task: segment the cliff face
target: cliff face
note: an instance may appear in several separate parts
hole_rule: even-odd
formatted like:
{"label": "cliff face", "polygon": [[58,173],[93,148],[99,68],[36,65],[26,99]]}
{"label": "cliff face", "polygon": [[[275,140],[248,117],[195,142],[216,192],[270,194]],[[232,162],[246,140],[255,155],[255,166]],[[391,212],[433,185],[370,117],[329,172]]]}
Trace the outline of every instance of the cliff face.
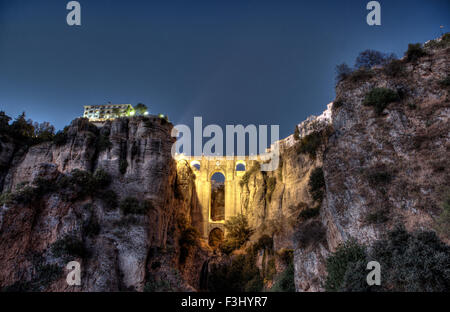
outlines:
{"label": "cliff face", "polygon": [[[323,167],[326,189],[319,220],[326,230],[326,239],[307,248],[297,247],[294,254],[296,288],[300,291],[312,291],[321,290],[320,286],[325,277],[325,258],[330,251],[334,251],[339,244],[353,237],[360,243],[368,245],[398,223],[404,224],[408,231],[435,228],[435,218],[440,212],[440,205],[443,200],[450,179],[449,166],[450,132],[450,108],[448,88],[441,83],[449,74],[449,49],[427,50],[428,54],[415,63],[404,61],[404,71],[394,77],[381,68],[373,69],[371,77],[356,82],[345,80],[336,87],[336,101],[341,105],[332,110],[333,133],[329,139],[323,154]],[[377,115],[372,108],[362,105],[365,95],[374,88],[387,88],[398,92],[400,99],[387,107],[381,116]],[[440,237],[447,242],[449,237]]]}
{"label": "cliff face", "polygon": [[[49,191],[27,203],[23,199],[6,203],[0,209],[0,267],[0,286],[14,285],[13,289],[72,291],[111,291],[129,289],[142,290],[148,274],[147,264],[161,253],[153,250],[166,250],[168,245],[176,247],[177,218],[179,214],[189,222],[190,208],[196,201],[187,195],[193,190],[188,176],[184,178],[186,199],[176,195],[177,167],[170,154],[173,139],[170,135],[171,125],[158,118],[133,118],[115,120],[98,129],[84,119],[76,119],[65,131],[65,137],[61,144],[45,143],[34,146],[25,151],[16,148],[13,142],[5,137],[1,144],[1,162],[10,164],[3,173],[4,181],[3,194],[27,194],[36,188],[36,181],[44,180],[44,185],[53,186]],[[106,190],[87,190],[89,196],[80,196],[56,188],[76,169],[92,172],[100,168],[112,178]],[[133,197],[150,207],[144,215],[126,215],[114,205],[111,193],[115,193],[120,201],[127,197]],[[72,288],[65,283],[65,274],[57,274],[71,259],[81,262],[83,283],[81,288]],[[57,246],[73,249],[67,241],[68,236],[82,247],[83,253],[72,252],[72,257],[56,255]],[[176,259],[176,250],[167,258]],[[178,184],[183,184],[183,177],[178,177]],[[49,277],[41,284],[42,275]],[[180,284],[182,290],[190,286]]]}
{"label": "cliff face", "polygon": [[[342,243],[352,238],[363,244],[369,245],[399,223],[404,224],[407,230],[433,230],[450,180],[449,166],[450,134],[450,106],[448,88],[442,81],[449,75],[449,48],[427,49],[427,54],[414,63],[401,59],[402,70],[394,74],[383,68],[372,68],[369,73],[359,79],[346,79],[337,85],[335,103],[320,116],[309,118],[298,126],[298,137],[290,136],[281,142],[281,166],[276,172],[254,172],[244,187],[242,198],[251,226],[257,230],[254,239],[264,234],[273,237],[274,249],[294,248],[295,284],[297,291],[323,291],[322,285],[326,277],[326,258]],[[397,92],[399,99],[388,105],[381,114],[377,114],[373,107],[363,106],[364,97],[375,88],[386,88]],[[317,167],[322,167],[325,185],[322,201],[313,201],[308,183],[312,172]],[[308,135],[326,131],[326,136],[320,135],[322,141],[316,146],[317,150],[312,154],[301,147]],[[310,218],[302,218],[301,212],[318,206],[320,213]],[[269,178],[276,179],[275,187],[270,189]],[[441,239],[448,244],[449,238],[441,235]]]}

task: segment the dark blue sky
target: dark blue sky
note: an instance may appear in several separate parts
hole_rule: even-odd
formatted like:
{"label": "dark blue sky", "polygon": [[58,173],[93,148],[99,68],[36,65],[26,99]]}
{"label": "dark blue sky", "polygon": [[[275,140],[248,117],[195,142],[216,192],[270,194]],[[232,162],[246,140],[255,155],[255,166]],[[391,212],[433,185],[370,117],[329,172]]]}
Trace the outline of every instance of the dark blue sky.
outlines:
{"label": "dark blue sky", "polygon": [[28,116],[37,121],[49,121],[60,129],[82,113],[83,105],[103,104],[107,102],[135,104],[141,102],[148,105],[152,113],[166,113],[174,123],[192,123],[194,116],[202,116],[204,123],[231,124],[279,124],[282,138],[292,133],[294,125],[312,114],[319,114],[334,97],[334,72],[336,63],[346,62],[352,65],[358,53],[367,48],[394,53],[401,56],[410,42],[422,42],[440,35],[439,25],[444,25],[447,32],[450,27],[450,0],[398,1],[380,1],[382,10],[382,26],[372,28],[366,24],[366,1],[230,1],[169,1],[130,1],[80,0],[82,8],[82,27],[69,27],[66,23],[66,0],[0,0],[0,109],[15,117],[24,109]]}

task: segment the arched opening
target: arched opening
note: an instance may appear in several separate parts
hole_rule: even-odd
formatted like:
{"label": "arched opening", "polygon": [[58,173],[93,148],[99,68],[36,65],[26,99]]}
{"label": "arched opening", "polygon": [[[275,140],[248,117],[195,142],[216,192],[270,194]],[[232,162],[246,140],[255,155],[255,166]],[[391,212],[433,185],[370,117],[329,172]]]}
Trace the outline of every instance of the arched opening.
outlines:
{"label": "arched opening", "polygon": [[246,166],[244,161],[238,161],[237,163],[236,161],[236,166],[235,171],[246,171]]}
{"label": "arched opening", "polygon": [[196,160],[192,160],[190,164],[194,169],[195,170],[199,171],[201,166],[200,167],[200,162]]}
{"label": "arched opening", "polygon": [[209,237],[209,245],[214,248],[218,248],[224,237],[224,234],[222,230],[218,228],[215,228],[210,232]]}
{"label": "arched opening", "polygon": [[211,221],[223,221],[225,218],[225,176],[221,172],[217,172],[212,175],[211,180],[211,197],[210,216]]}

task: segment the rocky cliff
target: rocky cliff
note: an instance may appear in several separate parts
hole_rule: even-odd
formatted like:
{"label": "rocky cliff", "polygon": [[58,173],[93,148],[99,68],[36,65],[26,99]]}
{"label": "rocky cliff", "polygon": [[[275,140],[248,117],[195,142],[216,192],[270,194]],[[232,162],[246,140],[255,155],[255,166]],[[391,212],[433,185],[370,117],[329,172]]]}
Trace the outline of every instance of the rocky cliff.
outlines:
{"label": "rocky cliff", "polygon": [[[177,268],[177,240],[180,218],[186,223],[190,222],[191,207],[195,207],[193,184],[188,172],[178,171],[170,153],[173,139],[169,134],[173,126],[162,119],[137,117],[129,119],[124,118],[109,122],[98,128],[84,119],[76,119],[66,128],[58,141],[44,143],[29,147],[23,146],[6,135],[2,136],[1,151],[3,191],[3,201],[0,213],[0,265],[0,286],[18,290],[94,291],[142,290],[148,279],[167,275],[176,280],[176,273],[171,267]],[[61,272],[69,260],[75,260],[81,263],[83,282],[81,287],[68,287]],[[144,213],[130,214],[122,207],[143,207]],[[159,268],[153,264],[162,254],[165,261]],[[189,285],[176,281],[177,289],[190,289]],[[96,183],[91,181],[103,180],[98,173],[105,175],[107,181]],[[156,271],[162,274],[149,274]]]}

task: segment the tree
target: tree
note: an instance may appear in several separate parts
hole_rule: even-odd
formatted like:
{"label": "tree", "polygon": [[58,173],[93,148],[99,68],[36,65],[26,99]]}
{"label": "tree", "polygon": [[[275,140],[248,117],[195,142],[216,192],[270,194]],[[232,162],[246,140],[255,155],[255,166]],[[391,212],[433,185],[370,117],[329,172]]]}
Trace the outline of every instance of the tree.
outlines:
{"label": "tree", "polygon": [[236,249],[238,249],[246,243],[250,238],[254,231],[248,224],[248,220],[246,216],[242,214],[237,215],[232,217],[226,221],[225,226],[227,233],[226,237],[222,246],[222,252],[229,253]]}
{"label": "tree", "polygon": [[357,58],[355,63],[355,67],[359,69],[364,68],[370,69],[374,66],[379,65],[384,65],[393,60],[397,58],[395,56],[394,54],[390,54],[390,55],[374,50],[372,50],[368,49],[360,53]]}
{"label": "tree", "polygon": [[353,71],[346,63],[343,63],[336,66],[336,81],[339,82],[347,78]]}
{"label": "tree", "polygon": [[17,134],[17,135],[31,138],[34,134],[34,128],[32,122],[32,120],[28,119],[27,121],[25,118],[25,112],[22,113],[22,114],[18,116],[12,124],[11,126],[13,133]]}
{"label": "tree", "polygon": [[55,131],[54,126],[52,126],[49,122],[45,122],[39,123],[35,122],[34,125],[34,137],[42,141],[50,141],[53,139]]}
{"label": "tree", "polygon": [[9,127],[9,123],[11,119],[10,117],[6,115],[4,111],[0,111],[0,131],[6,131]]}
{"label": "tree", "polygon": [[136,113],[136,115],[140,115],[139,116],[143,115],[147,112],[147,108],[148,109],[146,105],[141,103],[138,103],[134,108],[134,109]]}

